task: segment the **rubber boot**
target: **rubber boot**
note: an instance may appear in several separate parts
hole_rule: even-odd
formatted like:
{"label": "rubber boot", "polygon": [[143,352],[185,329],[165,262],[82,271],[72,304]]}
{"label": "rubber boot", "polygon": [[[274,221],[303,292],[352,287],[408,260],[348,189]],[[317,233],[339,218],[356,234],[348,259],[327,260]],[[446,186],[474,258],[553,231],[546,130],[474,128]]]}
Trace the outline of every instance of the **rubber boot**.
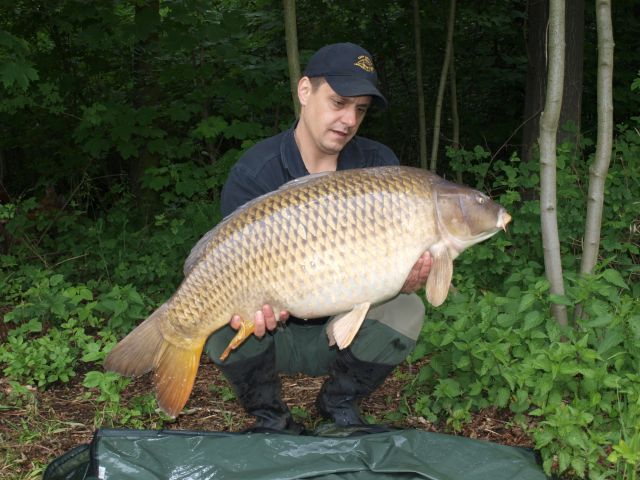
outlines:
{"label": "rubber boot", "polygon": [[266,351],[254,357],[237,361],[232,363],[219,365],[220,369],[232,386],[236,394],[237,400],[248,413],[256,417],[255,425],[244,431],[251,432],[275,431],[293,434],[301,434],[305,427],[295,422],[287,405],[282,399],[280,378],[276,370],[275,349],[273,343]]}
{"label": "rubber boot", "polygon": [[358,401],[370,394],[383,383],[386,378],[394,369],[396,365],[390,365],[361,361],[354,356],[350,349],[346,349],[339,352],[335,360],[329,367],[329,377],[322,387],[316,401],[316,405],[319,412],[324,418],[333,420],[337,427],[369,426],[362,418],[359,411]]}

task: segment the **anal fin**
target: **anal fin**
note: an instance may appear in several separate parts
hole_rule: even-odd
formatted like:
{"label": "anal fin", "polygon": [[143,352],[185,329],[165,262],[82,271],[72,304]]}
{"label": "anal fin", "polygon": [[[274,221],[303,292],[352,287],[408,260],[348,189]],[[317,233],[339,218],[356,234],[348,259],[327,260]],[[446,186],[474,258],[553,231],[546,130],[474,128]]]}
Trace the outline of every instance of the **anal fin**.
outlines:
{"label": "anal fin", "polygon": [[226,360],[229,355],[231,351],[237,348],[247,339],[252,335],[255,329],[255,325],[253,320],[248,320],[242,319],[240,327],[237,333],[232,339],[220,357],[222,361]]}
{"label": "anal fin", "polygon": [[361,326],[371,305],[370,301],[355,306],[351,311],[336,316],[328,325],[326,330],[330,345],[337,345],[339,349],[343,349],[350,345]]}

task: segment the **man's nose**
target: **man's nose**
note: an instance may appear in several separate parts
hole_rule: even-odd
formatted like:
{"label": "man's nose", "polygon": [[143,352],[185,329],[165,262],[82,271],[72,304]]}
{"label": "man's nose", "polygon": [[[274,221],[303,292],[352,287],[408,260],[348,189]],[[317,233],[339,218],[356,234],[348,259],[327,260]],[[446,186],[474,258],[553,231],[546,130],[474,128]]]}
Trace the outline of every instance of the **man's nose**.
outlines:
{"label": "man's nose", "polygon": [[343,112],[342,120],[345,125],[352,127],[356,125],[357,121],[357,111],[355,106],[350,106],[345,108]]}

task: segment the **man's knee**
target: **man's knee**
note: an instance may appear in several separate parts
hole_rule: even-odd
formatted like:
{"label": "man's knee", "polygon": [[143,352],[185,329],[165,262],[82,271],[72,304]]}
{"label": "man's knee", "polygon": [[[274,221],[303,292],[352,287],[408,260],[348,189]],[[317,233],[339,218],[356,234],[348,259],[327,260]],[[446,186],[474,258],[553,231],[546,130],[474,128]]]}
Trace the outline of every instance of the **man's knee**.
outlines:
{"label": "man's knee", "polygon": [[408,356],[415,346],[416,342],[412,339],[393,329],[377,320],[366,319],[350,347],[353,354],[359,360],[375,363],[391,365],[396,365],[400,363]]}

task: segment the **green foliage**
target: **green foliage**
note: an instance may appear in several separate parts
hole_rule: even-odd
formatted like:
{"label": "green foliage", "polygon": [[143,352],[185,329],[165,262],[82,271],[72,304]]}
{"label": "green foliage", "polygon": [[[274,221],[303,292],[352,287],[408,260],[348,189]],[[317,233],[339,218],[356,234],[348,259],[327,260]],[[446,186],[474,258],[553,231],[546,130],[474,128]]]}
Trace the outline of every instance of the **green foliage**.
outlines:
{"label": "green foliage", "polygon": [[131,428],[161,428],[169,418],[158,413],[154,395],[150,393],[136,397],[124,404],[121,398],[121,393],[131,380],[112,372],[90,371],[85,376],[82,386],[97,392],[94,399],[101,408],[97,408],[94,422],[97,427],[104,425],[127,425]]}
{"label": "green foliage", "polygon": [[40,174],[47,179],[47,183],[78,184],[85,173],[99,180],[99,191],[112,186],[111,178],[115,174],[128,173],[178,162],[195,162],[205,165],[234,160],[232,151],[265,136],[293,120],[286,80],[286,62],[278,58],[269,59],[265,65],[265,51],[272,50],[279,33],[257,28],[254,35],[245,35],[246,26],[271,21],[272,15],[250,17],[233,2],[217,3],[197,1],[192,3],[168,2],[158,12],[130,5],[100,4],[89,12],[76,1],[47,5],[37,12],[49,23],[32,22],[30,6],[19,4],[8,8],[12,12],[0,21],[0,112],[7,115],[0,117],[0,146],[25,161],[15,163],[5,179],[15,193],[31,187]]}
{"label": "green foliage", "polygon": [[220,386],[213,384],[209,387],[209,391],[217,398],[218,398],[224,402],[231,401],[235,400],[236,398],[235,392],[233,390],[228,384]]}
{"label": "green foliage", "polygon": [[293,417],[296,422],[304,424],[304,422],[309,420],[310,416],[310,414],[304,407],[300,407],[300,406],[295,405],[291,407],[291,412]]}
{"label": "green foliage", "polygon": [[[23,275],[8,276],[3,289],[16,304],[12,311],[4,315],[4,322],[11,326],[7,342],[0,346],[0,363],[4,364],[4,373],[8,378],[42,387],[61,381],[66,382],[75,375],[79,360],[93,362],[103,360],[105,343],[113,340],[115,336],[127,331],[144,316],[142,312],[142,301],[136,291],[130,287],[115,287],[94,299],[94,293],[85,285],[73,285],[65,280],[63,276],[49,271],[27,268]],[[22,291],[19,284],[28,278],[34,280],[33,285]],[[102,329],[107,317],[109,330]]]}
{"label": "green foliage", "polygon": [[[412,387],[416,393],[415,412],[434,422],[443,417],[452,429],[459,430],[464,422],[470,420],[471,411],[493,406],[509,409],[518,423],[528,429],[544,458],[546,471],[550,474],[555,457],[559,462],[554,467],[558,473],[571,468],[580,478],[588,472],[592,479],[607,472],[607,446],[621,445],[621,425],[634,426],[640,424],[639,412],[624,407],[636,403],[640,389],[640,376],[636,374],[640,359],[638,327],[640,303],[618,286],[618,278],[608,270],[599,275],[577,280],[565,299],[570,303],[584,302],[586,314],[574,330],[561,331],[549,311],[548,283],[543,278],[527,278],[523,285],[521,273],[511,275],[505,282],[506,294],[460,292],[439,309],[430,311],[412,361],[426,356],[430,360],[420,371]],[[623,465],[625,460],[620,456],[615,458]],[[635,435],[632,426],[628,437]]]}
{"label": "green foliage", "polygon": [[[482,289],[499,287],[506,272],[524,270],[542,275],[544,266],[541,238],[539,202],[536,198],[539,181],[539,166],[538,162],[524,163],[514,154],[507,159],[494,159],[480,146],[471,151],[449,149],[448,154],[452,169],[463,174],[464,182],[492,194],[495,199],[509,211],[513,218],[506,235],[499,235],[464,252],[456,262],[454,284],[472,286]],[[640,295],[640,285],[637,280],[640,273],[639,260],[640,256],[638,207],[640,203],[640,178],[637,173],[640,169],[640,136],[637,129],[640,124],[639,116],[630,126],[620,125],[616,136],[611,168],[607,177],[600,246],[603,264],[616,268],[636,295]],[[592,154],[585,160],[576,161],[572,153],[573,147],[567,143],[558,149],[557,195],[558,199],[559,234],[563,264],[566,270],[579,270],[579,259],[582,252],[579,240],[584,233],[588,184],[588,166],[593,160],[593,143],[585,137],[580,148]],[[526,200],[527,196],[533,196],[534,200]]]}
{"label": "green foliage", "polygon": [[[549,295],[540,243],[539,206],[536,200],[523,200],[524,191],[536,188],[538,165],[523,165],[515,155],[508,160],[491,159],[484,149],[449,151],[452,167],[476,182],[475,186],[493,193],[514,217],[506,238],[500,235],[463,253],[456,263],[453,282],[459,292],[438,309],[430,310],[412,360],[429,359],[409,388],[415,396],[413,411],[433,422],[444,420],[451,429],[460,430],[476,410],[494,406],[509,410],[514,420],[529,432],[542,456],[546,473],[569,473],[580,478],[608,478],[613,474],[635,479],[638,468],[638,439],[640,384],[640,312],[638,270],[638,237],[633,228],[638,223],[640,137],[636,128],[620,125],[616,139],[612,168],[607,178],[601,240],[602,260],[593,275],[578,276],[580,248],[574,239],[582,236],[586,209],[587,165],[573,162],[570,145],[559,148],[558,191],[559,229],[567,290],[564,296]],[[562,331],[550,314],[551,302],[568,306],[570,311],[580,303],[583,313],[570,328]]]}

